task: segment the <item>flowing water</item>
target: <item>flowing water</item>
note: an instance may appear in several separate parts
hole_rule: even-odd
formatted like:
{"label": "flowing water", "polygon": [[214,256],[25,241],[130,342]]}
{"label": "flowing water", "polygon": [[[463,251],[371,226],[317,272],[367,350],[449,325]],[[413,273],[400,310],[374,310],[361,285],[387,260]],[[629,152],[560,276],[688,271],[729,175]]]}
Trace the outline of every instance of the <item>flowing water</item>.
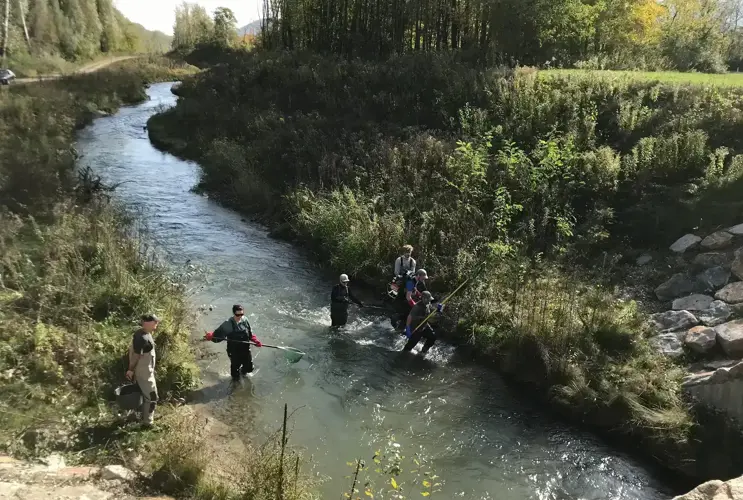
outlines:
{"label": "flowing water", "polygon": [[176,98],[169,91],[171,84],[157,84],[149,88],[150,101],[97,120],[78,135],[82,166],[89,165],[108,183],[119,183],[118,197],[141,212],[159,248],[175,267],[189,262],[208,269],[193,305],[212,304],[215,309],[202,317],[201,328],[211,330],[230,315],[232,303],[243,303],[254,331],[263,342],[297,347],[308,354],[298,363],[290,366],[275,349],[254,350],[257,373],[240,387],[231,387],[224,344],[207,344],[217,355],[202,362],[205,386],[199,394],[218,418],[256,441],[279,428],[285,402],[293,412],[290,442],[311,457],[309,463],[320,475],[333,477],[322,485],[323,499],[338,499],[350,486],[348,462],[360,457],[370,463],[373,453],[393,434],[406,455],[421,453],[444,482],[442,491],[433,498],[498,499],[660,499],[672,496],[669,490],[636,461],[609,448],[598,439],[553,420],[508,388],[496,373],[459,357],[453,348],[438,343],[426,359],[399,353],[404,340],[393,334],[385,318],[353,311],[348,329],[335,334],[329,330],[329,293],[335,279],[313,266],[292,246],[269,238],[265,229],[189,190],[199,179],[199,166],[157,151],[150,145],[144,126],[148,118],[162,107],[174,105]]}

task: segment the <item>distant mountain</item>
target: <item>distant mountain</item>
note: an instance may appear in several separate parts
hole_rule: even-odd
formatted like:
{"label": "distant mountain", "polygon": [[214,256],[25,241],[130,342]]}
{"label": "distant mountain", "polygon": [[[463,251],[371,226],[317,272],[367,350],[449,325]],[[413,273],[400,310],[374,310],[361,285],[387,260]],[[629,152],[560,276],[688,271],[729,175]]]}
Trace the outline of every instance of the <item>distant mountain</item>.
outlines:
{"label": "distant mountain", "polygon": [[242,37],[246,35],[258,35],[261,30],[261,20],[256,20],[238,29],[238,36]]}

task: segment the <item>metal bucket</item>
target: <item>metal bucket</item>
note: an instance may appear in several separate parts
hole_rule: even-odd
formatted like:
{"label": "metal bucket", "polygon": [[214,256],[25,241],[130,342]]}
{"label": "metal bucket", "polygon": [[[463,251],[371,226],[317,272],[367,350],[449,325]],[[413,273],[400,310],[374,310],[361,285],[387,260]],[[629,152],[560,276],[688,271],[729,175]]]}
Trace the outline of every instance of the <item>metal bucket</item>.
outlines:
{"label": "metal bucket", "polygon": [[134,383],[132,384],[126,384],[115,389],[115,394],[118,406],[123,410],[137,410],[141,408],[142,404],[142,394],[138,384]]}

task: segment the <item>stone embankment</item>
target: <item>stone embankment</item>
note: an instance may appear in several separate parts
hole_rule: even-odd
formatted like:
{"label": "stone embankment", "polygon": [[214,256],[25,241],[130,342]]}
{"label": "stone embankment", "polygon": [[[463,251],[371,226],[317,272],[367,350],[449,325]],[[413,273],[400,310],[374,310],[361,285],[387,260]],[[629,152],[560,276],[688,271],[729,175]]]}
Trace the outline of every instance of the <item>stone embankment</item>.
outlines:
{"label": "stone embankment", "polygon": [[37,464],[16,460],[7,456],[0,455],[0,500],[157,500],[174,500],[169,497],[156,497],[138,496],[134,491],[133,484],[138,477],[135,473],[119,465],[111,465],[103,467],[67,467],[62,456],[52,455],[42,463]]}
{"label": "stone embankment", "polygon": [[[663,354],[677,358],[685,355],[690,360],[703,361],[691,365],[684,386],[685,391],[698,402],[723,411],[743,424],[743,223],[702,237],[694,234],[684,235],[670,246],[670,251],[675,254],[680,272],[675,273],[655,289],[655,296],[668,307],[667,311],[651,315],[651,323],[657,332],[652,341]],[[637,264],[645,265],[650,260],[647,258]]]}

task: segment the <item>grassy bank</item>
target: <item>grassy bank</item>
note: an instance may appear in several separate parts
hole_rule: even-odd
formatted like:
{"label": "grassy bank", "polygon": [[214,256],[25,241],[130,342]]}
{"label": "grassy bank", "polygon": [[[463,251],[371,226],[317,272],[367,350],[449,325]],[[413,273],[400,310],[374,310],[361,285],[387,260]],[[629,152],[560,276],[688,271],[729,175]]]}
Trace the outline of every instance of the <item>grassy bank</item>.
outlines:
{"label": "grassy bank", "polygon": [[729,73],[717,74],[693,72],[661,71],[628,71],[565,69],[555,69],[540,72],[540,75],[547,78],[572,76],[580,78],[599,78],[612,80],[623,79],[629,79],[643,82],[651,82],[655,81],[667,84],[681,84],[706,85],[720,87],[743,87],[743,73]]}
{"label": "grassy bank", "polygon": [[[590,73],[542,78],[534,71],[477,70],[446,55],[411,55],[379,63],[354,62],[312,55],[256,52],[184,82],[178,107],[149,120],[150,137],[156,145],[200,162],[204,168],[199,188],[238,210],[254,214],[285,231],[337,271],[375,280],[389,275],[397,247],[406,242],[414,244],[419,264],[435,275],[434,288],[445,291],[469,275],[486,254],[490,263],[473,285],[451,302],[456,334],[517,379],[534,385],[554,406],[572,418],[626,438],[663,465],[697,479],[743,472],[741,453],[729,440],[716,440],[683,400],[680,390],[682,371],[648,345],[642,314],[634,301],[618,299],[644,279],[629,263],[645,248],[662,248],[689,229],[739,224],[743,144],[740,140],[741,90],[626,79],[616,81]],[[711,455],[726,456],[726,470],[708,467]]]}

